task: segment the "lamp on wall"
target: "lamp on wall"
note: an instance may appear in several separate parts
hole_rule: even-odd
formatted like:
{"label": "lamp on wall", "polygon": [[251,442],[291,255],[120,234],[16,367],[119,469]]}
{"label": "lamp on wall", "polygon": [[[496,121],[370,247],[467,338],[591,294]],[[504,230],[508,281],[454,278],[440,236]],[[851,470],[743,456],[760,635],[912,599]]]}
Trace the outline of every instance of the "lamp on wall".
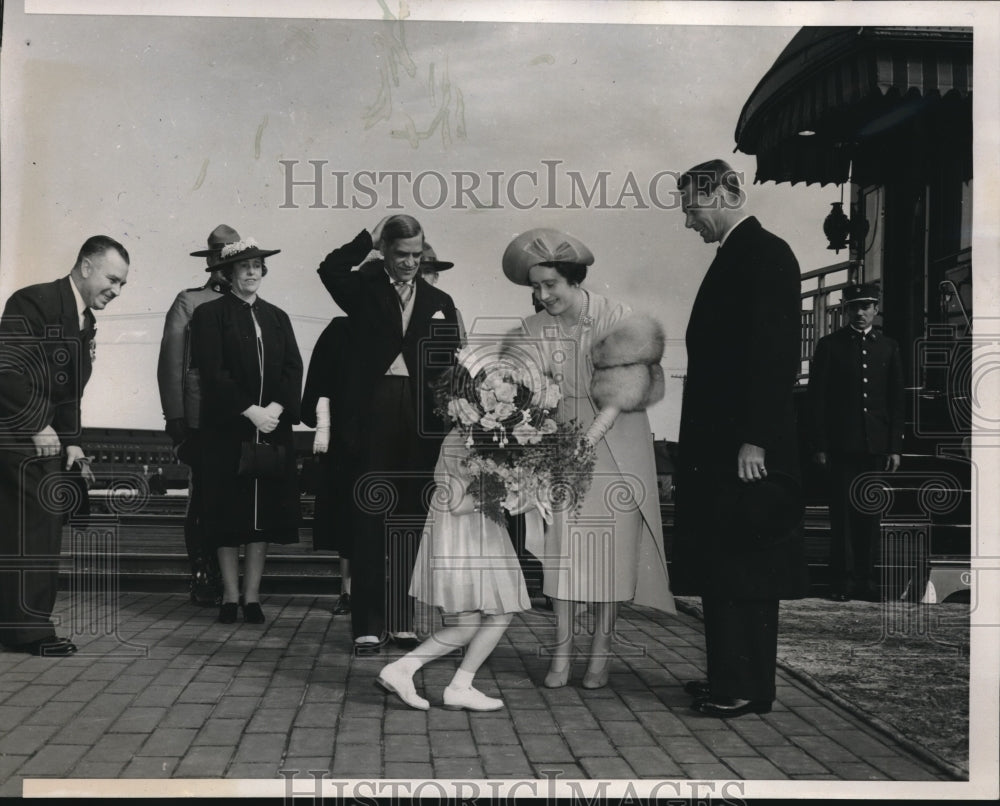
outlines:
{"label": "lamp on wall", "polygon": [[851,231],[851,223],[843,209],[843,201],[831,203],[832,209],[823,222],[823,230],[829,242],[827,248],[839,253],[840,249],[848,248]]}

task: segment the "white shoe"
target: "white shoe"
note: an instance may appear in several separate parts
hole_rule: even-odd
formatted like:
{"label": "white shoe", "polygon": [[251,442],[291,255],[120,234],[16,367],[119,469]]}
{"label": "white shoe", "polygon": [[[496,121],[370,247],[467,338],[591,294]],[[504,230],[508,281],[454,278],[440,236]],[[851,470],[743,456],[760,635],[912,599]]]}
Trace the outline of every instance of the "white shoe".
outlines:
{"label": "white shoe", "polygon": [[399,667],[398,662],[384,666],[374,682],[389,692],[396,694],[406,705],[419,710],[429,710],[430,705],[428,701],[418,695],[413,683],[412,672],[408,673]]}
{"label": "white shoe", "polygon": [[465,690],[448,685],[443,694],[444,707],[451,710],[490,711],[502,709],[505,705],[502,699],[489,697],[471,686]]}

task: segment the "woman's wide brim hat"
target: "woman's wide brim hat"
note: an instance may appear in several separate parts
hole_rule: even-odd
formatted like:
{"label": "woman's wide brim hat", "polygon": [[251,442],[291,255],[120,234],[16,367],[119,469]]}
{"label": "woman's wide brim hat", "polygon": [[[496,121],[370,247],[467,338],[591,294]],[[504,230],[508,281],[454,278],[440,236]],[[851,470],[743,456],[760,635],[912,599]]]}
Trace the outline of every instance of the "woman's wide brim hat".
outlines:
{"label": "woman's wide brim hat", "polygon": [[225,224],[219,224],[209,235],[207,239],[207,249],[192,252],[190,256],[201,257],[207,257],[218,254],[225,245],[239,241],[240,237],[237,231]]}
{"label": "woman's wide brim hat", "polygon": [[507,247],[502,258],[503,270],[508,279],[517,284],[527,286],[531,284],[528,275],[531,267],[544,263],[563,263],[590,266],[594,261],[594,257],[589,248],[576,238],[560,231],[548,228],[537,228],[525,232],[513,239]]}
{"label": "woman's wide brim hat", "polygon": [[251,237],[227,245],[222,248],[219,261],[207,270],[213,271],[225,266],[244,260],[256,258],[263,259],[280,252],[280,249],[268,250],[262,249]]}
{"label": "woman's wide brim hat", "polygon": [[431,246],[425,240],[423,251],[420,262],[420,270],[423,272],[440,272],[454,267],[454,262],[442,261],[438,260],[436,254]]}

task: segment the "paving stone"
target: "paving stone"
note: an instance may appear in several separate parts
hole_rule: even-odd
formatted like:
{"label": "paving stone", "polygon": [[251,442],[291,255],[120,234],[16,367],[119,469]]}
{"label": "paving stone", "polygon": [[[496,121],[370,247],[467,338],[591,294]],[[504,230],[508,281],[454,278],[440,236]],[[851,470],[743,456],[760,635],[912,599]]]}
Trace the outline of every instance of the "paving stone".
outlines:
{"label": "paving stone", "polygon": [[287,739],[286,735],[282,733],[245,734],[239,744],[234,760],[241,763],[245,762],[256,763],[266,762],[275,764],[283,755]]}
{"label": "paving stone", "polygon": [[758,749],[769,747],[787,745],[789,741],[771,725],[761,720],[740,719],[730,720],[730,725],[734,731],[747,741],[752,746]]}
{"label": "paving stone", "polygon": [[57,731],[57,727],[52,725],[22,725],[0,738],[0,755],[19,755],[36,753]]}
{"label": "paving stone", "polygon": [[691,729],[685,720],[673,713],[651,714],[641,711],[637,711],[635,716],[647,731],[655,737],[667,737],[671,736],[684,737],[691,735]]}
{"label": "paving stone", "polygon": [[532,773],[532,768],[524,751],[519,745],[488,745],[479,747],[479,754],[485,773],[491,777],[501,777],[514,778],[529,777]]}
{"label": "paving stone", "polygon": [[639,777],[674,778],[683,776],[683,769],[671,756],[659,747],[639,746],[626,746],[616,743],[623,758]]}
{"label": "paving stone", "polygon": [[22,723],[32,714],[37,710],[34,706],[5,705],[0,705],[0,735],[5,734],[16,726]]}
{"label": "paving stone", "polygon": [[817,726],[793,713],[775,711],[761,716],[764,721],[785,737],[800,736],[813,736],[820,735]]}
{"label": "paving stone", "polygon": [[574,755],[578,758],[588,757],[617,756],[617,752],[603,732],[599,730],[592,730],[575,728],[563,730],[563,735]]}
{"label": "paving stone", "polygon": [[243,697],[261,697],[267,689],[268,683],[267,679],[263,677],[257,678],[240,678],[233,680],[225,690],[226,696]]}
{"label": "paving stone", "polygon": [[235,746],[206,746],[198,748],[196,752],[190,752],[182,758],[175,771],[174,776],[185,778],[222,778],[235,752]]}
{"label": "paving stone", "polygon": [[534,733],[546,735],[551,735],[558,732],[558,728],[551,714],[547,711],[541,711],[517,709],[509,709],[517,732],[523,737],[527,734]]}
{"label": "paving stone", "polygon": [[791,711],[808,722],[819,727],[823,733],[828,733],[832,730],[857,730],[858,728],[856,724],[843,716],[842,712],[826,705],[813,703],[807,704],[800,704],[792,707]]}
{"label": "paving stone", "polygon": [[481,761],[477,758],[468,757],[464,758],[439,758],[435,756],[433,763],[435,778],[444,779],[481,779],[486,777]]}
{"label": "paving stone", "polygon": [[212,717],[223,718],[251,718],[260,705],[260,698],[256,696],[231,696],[227,695],[220,698],[212,713]]}
{"label": "paving stone", "polygon": [[575,761],[575,757],[568,744],[559,735],[527,734],[520,734],[521,744],[528,758],[533,764],[571,762]]}
{"label": "paving stone", "polygon": [[618,747],[631,746],[656,746],[657,742],[644,727],[633,719],[632,721],[600,721],[600,727],[607,735],[610,741]]}
{"label": "paving stone", "polygon": [[332,774],[336,777],[352,778],[359,777],[380,777],[382,765],[382,748],[362,745],[350,745],[342,747],[338,743],[334,753]]}
{"label": "paving stone", "polygon": [[385,714],[384,734],[389,735],[412,734],[426,734],[428,727],[428,721],[427,712],[411,709],[405,711],[390,711]]}
{"label": "paving stone", "polygon": [[590,778],[605,779],[634,779],[636,774],[625,760],[615,757],[581,757],[578,764],[584,769]]}
{"label": "paving stone", "polygon": [[193,742],[194,746],[210,745],[235,747],[240,741],[247,723],[247,719],[239,718],[230,719],[222,718],[217,718],[213,716],[205,720]]}
{"label": "paving stone", "polygon": [[716,760],[716,755],[702,744],[695,736],[690,735],[686,737],[675,737],[667,736],[657,737],[661,747],[676,761],[686,769],[691,765],[709,763]]}
{"label": "paving stone", "polygon": [[470,730],[470,723],[468,713],[464,711],[453,711],[441,708],[433,708],[427,712],[428,726],[430,730]]}
{"label": "paving stone", "polygon": [[180,703],[171,707],[160,724],[164,727],[180,727],[199,728],[209,719],[214,707],[214,704]]}
{"label": "paving stone", "polygon": [[182,756],[188,751],[198,731],[192,728],[165,728],[159,727],[153,731],[136,754],[140,756],[169,757]]}
{"label": "paving stone", "polygon": [[271,779],[279,777],[278,770],[279,765],[278,762],[241,762],[230,764],[229,768],[225,771],[224,776],[227,779]]}
{"label": "paving stone", "polygon": [[151,683],[154,677],[150,675],[138,675],[125,673],[108,683],[105,689],[105,694],[134,694],[145,690]]}
{"label": "paving stone", "polygon": [[841,780],[850,781],[883,780],[889,780],[889,776],[869,764],[859,761],[853,762],[831,761],[826,764],[831,771]]}
{"label": "paving stone", "polygon": [[312,728],[293,728],[289,735],[288,753],[292,755],[317,757],[321,756],[328,757],[332,756],[336,737],[335,733],[332,729]]}
{"label": "paving stone", "polygon": [[85,760],[78,763],[67,776],[73,778],[100,779],[107,779],[118,778],[125,766],[125,762],[97,761],[87,761]]}
{"label": "paving stone", "polygon": [[89,747],[93,745],[108,732],[115,719],[114,717],[106,717],[86,716],[85,712],[63,728],[54,736],[54,740],[61,744],[81,744]]}
{"label": "paving stone", "polygon": [[707,748],[718,756],[754,756],[758,753],[748,742],[735,732],[723,731],[714,731],[700,730],[694,734]]}
{"label": "paving stone", "polygon": [[381,721],[376,718],[354,718],[342,717],[337,726],[336,734],[338,742],[345,744],[380,743],[382,736],[382,730]]}
{"label": "paving stone", "polygon": [[154,779],[161,778],[172,778],[180,758],[174,757],[151,757],[139,756],[130,761],[121,774],[122,778]]}
{"label": "paving stone", "polygon": [[937,780],[944,777],[931,770],[921,766],[908,758],[899,756],[895,757],[873,757],[867,760],[894,780],[911,781]]}
{"label": "paving stone", "polygon": [[474,716],[470,720],[471,727],[477,745],[501,745],[518,744],[519,740],[512,724],[505,716],[500,718],[478,718]]}
{"label": "paving stone", "polygon": [[167,712],[167,708],[141,707],[130,707],[124,711],[111,727],[111,732],[136,733],[150,733],[155,730]]}
{"label": "paving stone", "polygon": [[247,728],[247,733],[273,733],[289,731],[296,714],[295,708],[275,708],[265,707],[256,711]]}
{"label": "paving stone", "polygon": [[898,756],[898,750],[870,735],[856,729],[850,730],[833,729],[823,731],[829,738],[848,748],[857,755],[865,759],[882,756]]}
{"label": "paving stone", "polygon": [[[575,780],[588,778],[587,774],[581,767],[574,763],[561,763],[557,765],[550,763],[533,764],[538,781],[561,780]],[[537,783],[538,792],[545,793],[548,783]]]}
{"label": "paving stone", "polygon": [[34,685],[23,688],[18,694],[17,704],[23,706],[29,706],[36,707],[48,702],[62,691],[64,687],[57,685]]}
{"label": "paving stone", "polygon": [[431,758],[429,737],[420,735],[396,735],[386,734],[384,738],[384,749],[386,763],[393,762],[407,762],[430,763]]}
{"label": "paving stone", "polygon": [[85,761],[127,762],[134,757],[144,738],[134,734],[120,733],[118,734],[105,734],[89,749],[83,759]]}
{"label": "paving stone", "polygon": [[233,683],[232,688],[226,683],[190,683],[184,687],[177,699],[178,702],[215,703],[226,693],[235,693],[231,690],[236,687],[237,683]]}
{"label": "paving stone", "polygon": [[813,774],[827,774],[830,770],[799,747],[788,745],[784,746],[760,748],[760,754],[790,776]]}
{"label": "paving stone", "polygon": [[106,682],[97,677],[83,678],[82,674],[87,667],[71,666],[61,663],[46,670],[39,675],[34,679],[33,683],[37,685],[55,685],[69,688],[70,683],[79,677],[86,682]]}
{"label": "paving stone", "polygon": [[737,777],[734,771],[723,763],[716,761],[706,763],[682,763],[681,765],[685,772],[685,777],[690,780],[708,781],[715,780],[730,780]]}
{"label": "paving stone", "polygon": [[306,688],[302,684],[294,686],[273,686],[269,687],[263,696],[264,703],[266,701],[268,707],[277,708],[287,708],[298,709],[303,701]]}
{"label": "paving stone", "polygon": [[441,759],[478,756],[478,751],[474,743],[471,730],[459,731],[430,730],[429,735],[432,753],[435,763]]}
{"label": "paving stone", "polygon": [[94,680],[111,681],[119,677],[129,666],[128,661],[98,661],[80,669],[77,680]]}
{"label": "paving stone", "polygon": [[790,736],[792,742],[803,749],[815,758],[828,766],[833,762],[854,762],[859,759],[854,753],[825,736]]}
{"label": "paving stone", "polygon": [[576,729],[597,730],[601,728],[590,711],[584,706],[552,705],[551,710],[553,718],[563,729],[570,730]]}
{"label": "paving stone", "polygon": [[735,771],[739,778],[750,780],[771,780],[786,779],[787,775],[778,767],[766,758],[746,756],[734,756],[722,755],[720,760]]}
{"label": "paving stone", "polygon": [[86,747],[79,745],[59,745],[51,744],[40,748],[31,758],[20,767],[18,774],[25,777],[46,776],[53,776],[58,777],[65,776],[75,765],[86,752]]}
{"label": "paving stone", "polygon": [[185,688],[180,685],[173,686],[159,685],[154,684],[148,687],[140,693],[134,700],[133,705],[138,706],[163,707],[167,708],[173,706]]}

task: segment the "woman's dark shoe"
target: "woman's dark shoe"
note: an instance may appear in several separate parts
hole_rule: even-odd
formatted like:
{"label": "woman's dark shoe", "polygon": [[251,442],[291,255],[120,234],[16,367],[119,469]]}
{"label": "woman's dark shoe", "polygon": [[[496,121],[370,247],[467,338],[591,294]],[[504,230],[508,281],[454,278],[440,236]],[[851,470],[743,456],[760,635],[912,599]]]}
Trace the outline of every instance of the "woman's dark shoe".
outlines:
{"label": "woman's dark shoe", "polygon": [[244,623],[261,624],[265,622],[265,618],[261,606],[259,602],[250,602],[243,605]]}
{"label": "woman's dark shoe", "polygon": [[238,614],[238,604],[234,602],[224,602],[220,607],[218,622],[228,624],[236,622]]}
{"label": "woman's dark shoe", "polygon": [[349,593],[342,593],[339,597],[336,605],[333,611],[334,615],[347,615],[351,614],[351,597]]}
{"label": "woman's dark shoe", "polygon": [[698,700],[691,706],[694,710],[706,715],[721,718],[733,718],[749,713],[763,714],[771,712],[773,704],[769,701],[757,701],[728,698],[720,698],[716,701],[708,700]]}

